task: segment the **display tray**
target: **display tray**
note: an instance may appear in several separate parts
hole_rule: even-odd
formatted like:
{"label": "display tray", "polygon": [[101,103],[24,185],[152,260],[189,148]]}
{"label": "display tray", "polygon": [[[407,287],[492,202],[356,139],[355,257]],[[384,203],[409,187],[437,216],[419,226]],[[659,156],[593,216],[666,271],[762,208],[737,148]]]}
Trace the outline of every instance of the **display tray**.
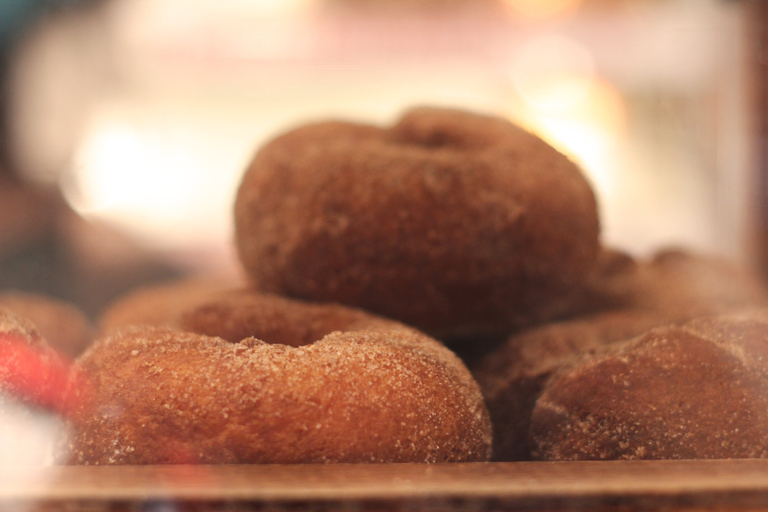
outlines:
{"label": "display tray", "polygon": [[623,510],[768,510],[768,460],[736,460],[476,463],[434,464],[225,465],[219,466],[73,466],[0,469],[0,510],[24,510],[25,505],[48,505],[55,509],[95,510],[114,507],[120,510],[209,510],[274,510],[279,509],[302,510]]}

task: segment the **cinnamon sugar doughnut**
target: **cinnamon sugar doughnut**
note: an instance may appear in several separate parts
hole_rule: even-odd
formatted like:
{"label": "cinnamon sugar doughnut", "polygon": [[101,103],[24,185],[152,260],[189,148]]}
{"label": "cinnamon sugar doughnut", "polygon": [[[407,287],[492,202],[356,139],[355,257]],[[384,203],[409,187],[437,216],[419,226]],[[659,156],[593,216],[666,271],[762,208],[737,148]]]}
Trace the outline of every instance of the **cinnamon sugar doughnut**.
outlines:
{"label": "cinnamon sugar doughnut", "polygon": [[0,411],[4,411],[8,407],[20,402],[33,407],[39,407],[68,415],[74,403],[70,394],[70,388],[79,375],[70,371],[70,361],[50,346],[31,322],[8,309],[0,306]]}
{"label": "cinnamon sugar doughnut", "polygon": [[[403,325],[337,306],[321,306],[240,292],[184,313],[181,324],[237,338],[243,335],[258,336],[232,340],[172,328],[146,327],[123,330],[97,341],[78,362],[92,378],[92,399],[73,422],[69,451],[72,463],[85,464],[369,462],[417,462],[484,461],[490,457],[490,421],[477,385],[460,360],[440,343]],[[303,313],[308,327],[295,327]]]}
{"label": "cinnamon sugar doughnut", "polygon": [[141,325],[166,326],[175,324],[183,312],[209,300],[223,292],[235,289],[243,284],[233,280],[214,277],[192,277],[184,279],[142,286],[116,299],[101,312],[98,323],[100,333],[105,334],[130,326]]}
{"label": "cinnamon sugar doughnut", "polygon": [[220,294],[181,313],[177,319],[169,324],[180,329],[210,336],[217,336],[234,343],[249,337],[254,337],[273,344],[277,343],[294,347],[308,345],[334,331],[355,331],[368,330],[385,331],[405,328],[402,325],[360,310],[330,303],[313,303],[245,290],[235,290]]}
{"label": "cinnamon sugar doughnut", "polygon": [[473,368],[473,374],[481,387],[492,420],[493,430],[493,460],[503,461],[530,460],[529,433],[531,414],[537,399],[553,373],[605,345],[637,336],[655,327],[668,323],[669,319],[657,313],[635,309],[616,309],[565,321],[551,323],[515,334],[499,347],[492,351]]}
{"label": "cinnamon sugar doughnut", "polygon": [[80,384],[77,373],[71,371],[69,360],[50,347],[32,323],[0,305],[0,455],[0,466],[23,475],[43,465],[51,465],[55,442],[64,432],[64,418],[77,408],[77,404],[72,400],[74,388]]}
{"label": "cinnamon sugar doughnut", "polygon": [[741,458],[768,457],[768,326],[768,311],[762,311],[699,318],[680,326],[672,326],[655,329],[636,339],[607,347],[599,354],[558,372],[548,383],[532,411],[531,434],[534,458],[550,460]]}
{"label": "cinnamon sugar doughnut", "polygon": [[13,290],[0,291],[0,305],[7,308],[17,315],[30,321],[52,348],[56,349],[73,358],[79,355],[95,337],[95,329],[91,322],[79,308],[69,302],[44,295]]}
{"label": "cinnamon sugar doughnut", "polygon": [[539,396],[554,372],[571,365],[605,346],[636,337],[656,327],[688,321],[699,316],[718,314],[766,305],[766,291],[755,276],[744,269],[720,259],[674,249],[659,250],[649,261],[637,261],[616,251],[607,250],[601,258],[600,272],[593,275],[582,293],[583,304],[577,309],[588,313],[524,330],[511,336],[502,344],[487,353],[484,358],[473,366],[473,374],[480,385],[491,415],[494,431],[494,460],[522,460],[530,458],[529,430],[532,411]]}
{"label": "cinnamon sugar doughnut", "polygon": [[324,122],[301,127],[281,135],[260,149],[243,178],[235,203],[236,242],[242,262],[258,289],[299,298],[352,305],[407,323],[439,338],[507,334],[516,326],[551,318],[566,309],[569,296],[580,286],[597,258],[599,224],[594,194],[581,172],[572,162],[537,137],[500,118],[447,109],[419,108],[406,113],[394,126],[388,128],[343,122]]}

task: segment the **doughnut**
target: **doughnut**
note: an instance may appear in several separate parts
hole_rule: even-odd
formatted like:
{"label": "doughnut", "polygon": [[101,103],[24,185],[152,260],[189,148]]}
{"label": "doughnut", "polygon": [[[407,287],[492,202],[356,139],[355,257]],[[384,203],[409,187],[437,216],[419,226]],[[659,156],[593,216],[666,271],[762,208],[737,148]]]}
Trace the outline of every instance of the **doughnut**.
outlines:
{"label": "doughnut", "polygon": [[592,271],[578,291],[573,295],[571,304],[558,320],[590,315],[612,309],[629,308],[637,305],[638,284],[644,263],[639,261],[626,252],[612,247],[602,246],[599,251],[596,264]]}
{"label": "doughnut", "polygon": [[528,435],[532,410],[537,399],[550,376],[557,370],[607,344],[634,337],[665,323],[667,319],[659,314],[635,309],[618,309],[554,323],[527,330],[512,336],[503,344],[491,352],[473,368],[473,373],[480,386],[492,419],[493,431],[493,460],[503,461],[529,460],[531,456]]}
{"label": "doughnut", "polygon": [[64,434],[65,417],[78,408],[72,399],[72,391],[78,383],[77,374],[71,371],[70,361],[49,346],[39,332],[29,320],[18,316],[7,308],[0,306],[0,452],[2,456],[1,465],[21,474],[52,463],[54,447],[58,438]]}
{"label": "doughnut", "polygon": [[[486,461],[490,457],[491,441],[490,421],[478,387],[463,363],[443,345],[410,327],[338,306],[313,304],[247,292],[233,292],[183,313],[177,327],[146,326],[123,329],[97,340],[77,362],[91,380],[90,398],[74,417],[66,450],[70,464],[271,463]],[[303,313],[307,320],[306,327],[296,327]],[[208,334],[188,330],[192,325]]]}
{"label": "doughnut", "polygon": [[494,432],[493,459],[498,460],[526,460],[530,458],[529,429],[533,407],[551,375],[561,368],[569,366],[606,345],[636,337],[656,327],[687,321],[696,317],[765,305],[765,291],[749,272],[716,258],[688,253],[673,249],[663,249],[647,261],[637,261],[619,251],[607,250],[601,259],[600,271],[594,274],[582,292],[584,302],[580,309],[589,313],[527,329],[510,336],[505,342],[491,350],[473,366],[472,371],[481,388],[491,416]]}
{"label": "doughnut", "polygon": [[31,321],[35,328],[51,347],[72,358],[78,356],[87,346],[95,336],[95,329],[92,323],[78,307],[66,301],[44,295],[13,290],[0,291],[0,305],[12,311],[17,315]]}
{"label": "doughnut", "polygon": [[747,268],[725,259],[711,255],[705,255],[674,247],[660,248],[646,260],[637,260],[628,254],[613,248],[603,247],[598,257],[598,262],[589,278],[575,296],[566,317],[580,316],[623,307],[648,309],[665,312],[673,319],[684,319],[705,315],[721,313],[748,305],[768,305],[768,294],[761,278]]}
{"label": "doughnut", "polygon": [[634,302],[639,307],[664,311],[676,319],[688,319],[697,316],[712,315],[758,305],[763,306],[768,305],[768,294],[761,278],[749,269],[725,259],[709,255],[704,255],[674,248],[667,248],[657,252],[648,264],[639,266]]}
{"label": "doughnut", "polygon": [[557,373],[548,383],[533,409],[530,432],[534,459],[554,460],[761,458],[768,455],[768,309],[759,311],[697,318],[680,326],[668,326],[652,330],[636,339],[606,347],[601,353]]}
{"label": "doughnut", "polygon": [[100,334],[106,334],[129,326],[140,325],[167,326],[177,322],[182,312],[206,301],[220,293],[239,287],[243,284],[226,278],[196,276],[171,281],[146,285],[136,288],[121,296],[105,307],[99,316],[98,325]]}
{"label": "doughnut", "polygon": [[167,324],[179,329],[222,338],[234,344],[248,337],[256,337],[269,343],[286,345],[295,347],[308,345],[334,331],[388,330],[404,327],[394,322],[363,311],[331,303],[313,303],[245,290],[233,290],[189,308]]}
{"label": "doughnut", "polygon": [[79,376],[70,370],[70,360],[51,347],[30,320],[18,316],[7,308],[0,306],[0,412],[4,412],[10,408],[18,410],[17,404],[21,403],[33,408],[39,408],[62,414],[69,414],[74,407],[70,392]]}
{"label": "doughnut", "polygon": [[594,192],[577,166],[542,140],[501,118],[454,110],[423,107],[406,112],[391,128],[340,121],[317,122],[290,130],[261,147],[243,176],[235,201],[235,238],[240,260],[256,288],[266,292],[308,300],[339,303],[360,308],[409,324],[439,339],[505,335],[520,326],[555,317],[562,312],[597,260],[599,223]]}

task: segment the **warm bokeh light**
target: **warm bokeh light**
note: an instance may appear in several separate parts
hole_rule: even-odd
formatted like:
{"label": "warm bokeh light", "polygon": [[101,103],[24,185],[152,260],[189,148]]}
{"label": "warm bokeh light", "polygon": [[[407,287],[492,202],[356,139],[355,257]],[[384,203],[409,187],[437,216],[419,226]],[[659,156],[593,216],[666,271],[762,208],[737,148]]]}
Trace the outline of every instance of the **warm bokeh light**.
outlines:
{"label": "warm bokeh light", "polygon": [[287,17],[299,17],[313,13],[318,6],[319,0],[133,0],[129,2],[122,2],[118,7],[125,10],[123,14],[131,12],[149,15],[148,20],[160,20],[168,23],[167,17],[174,16],[179,22],[193,18],[210,18],[219,19],[239,16],[268,18]]}
{"label": "warm bokeh light", "polygon": [[624,220],[628,219],[625,203],[635,204],[643,200],[642,195],[648,193],[647,189],[637,186],[636,178],[643,175],[636,169],[629,170],[627,155],[627,111],[626,101],[616,87],[602,78],[580,76],[572,77],[571,82],[582,84],[583,88],[577,95],[572,94],[572,90],[561,90],[557,88],[544,88],[534,97],[529,96],[510,109],[510,117],[531,131],[539,135],[561,152],[579,164],[588,176],[599,198],[602,218],[605,223],[603,231],[607,238],[627,247],[631,244],[625,232],[617,231],[614,221],[618,211]]}
{"label": "warm bokeh light", "polygon": [[490,10],[487,2],[450,2],[463,7],[436,16],[436,10],[376,10],[387,2],[366,2],[367,9],[339,8],[324,0],[113,0],[62,20],[29,41],[11,91],[15,152],[23,173],[37,181],[64,183],[70,204],[87,217],[118,225],[150,247],[198,256],[201,247],[231,249],[232,194],[253,151],[268,138],[293,124],[334,117],[387,124],[409,106],[428,104],[503,114],[521,122],[582,165],[598,190],[606,241],[628,248],[646,250],[668,240],[695,243],[699,247],[720,249],[724,236],[734,248],[744,217],[729,205],[743,205],[747,163],[740,97],[746,78],[738,73],[744,59],[733,58],[742,28],[737,2],[641,2],[638,9],[626,9],[623,3],[601,2],[599,8],[577,0],[500,0]]}
{"label": "warm bokeh light", "polygon": [[183,206],[183,198],[194,178],[194,163],[186,159],[183,153],[172,154],[167,151],[160,151],[157,146],[127,126],[113,126],[94,133],[83,145],[78,159],[77,180],[81,197],[77,204],[84,213],[92,213],[136,209],[138,216],[143,211],[152,210],[153,216],[170,214]]}
{"label": "warm bokeh light", "polygon": [[516,51],[510,72],[514,86],[522,97],[533,106],[539,109],[554,110],[566,107],[584,98],[589,93],[594,73],[594,60],[588,49],[577,41],[561,34],[542,34],[524,44]]}
{"label": "warm bokeh light", "polygon": [[601,197],[615,198],[618,170],[623,166],[618,160],[617,149],[625,135],[624,126],[626,119],[625,105],[620,92],[608,82],[595,76],[594,61],[588,48],[564,34],[539,34],[519,47],[515,54],[510,72],[512,82],[523,101],[510,115],[533,132],[537,133],[560,151],[579,163],[589,175]]}
{"label": "warm bokeh light", "polygon": [[581,0],[503,0],[503,4],[508,8],[511,13],[515,15],[533,19],[543,19],[567,15],[575,11],[581,3]]}
{"label": "warm bokeh light", "polygon": [[205,60],[225,54],[238,60],[295,58],[312,53],[312,43],[307,38],[307,23],[317,10],[319,0],[133,0],[129,2],[115,2],[112,7],[111,16],[119,43],[122,47],[146,56],[143,52],[162,53]]}
{"label": "warm bokeh light", "polygon": [[581,164],[601,189],[608,193],[613,189],[612,183],[616,178],[616,169],[621,166],[616,151],[625,134],[626,111],[624,101],[616,88],[607,82],[600,80],[593,80],[583,96],[579,100],[570,103],[557,110],[551,109],[542,110],[530,109],[525,116],[524,123],[533,131],[539,134],[562,152]]}
{"label": "warm bokeh light", "polygon": [[[210,136],[185,124],[185,118],[159,123],[157,119],[130,121],[128,117],[117,112],[106,112],[101,118],[94,120],[75,156],[71,175],[66,182],[65,195],[71,205],[85,217],[113,223],[157,247],[172,247],[179,244],[221,243],[229,238],[230,202],[236,183],[229,169],[236,165],[204,145]],[[216,162],[226,170],[216,173]]]}

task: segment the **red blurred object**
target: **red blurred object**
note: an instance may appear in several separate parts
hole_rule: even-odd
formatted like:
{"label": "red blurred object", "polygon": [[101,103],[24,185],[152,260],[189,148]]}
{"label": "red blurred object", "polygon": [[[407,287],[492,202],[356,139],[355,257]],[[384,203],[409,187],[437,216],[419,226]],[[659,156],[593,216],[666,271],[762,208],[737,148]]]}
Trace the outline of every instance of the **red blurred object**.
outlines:
{"label": "red blurred object", "polygon": [[0,389],[5,391],[15,398],[33,405],[50,409],[65,416],[72,414],[79,407],[85,395],[85,376],[76,369],[66,357],[46,347],[33,346],[19,334],[0,332]]}

